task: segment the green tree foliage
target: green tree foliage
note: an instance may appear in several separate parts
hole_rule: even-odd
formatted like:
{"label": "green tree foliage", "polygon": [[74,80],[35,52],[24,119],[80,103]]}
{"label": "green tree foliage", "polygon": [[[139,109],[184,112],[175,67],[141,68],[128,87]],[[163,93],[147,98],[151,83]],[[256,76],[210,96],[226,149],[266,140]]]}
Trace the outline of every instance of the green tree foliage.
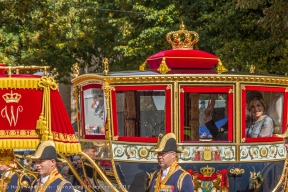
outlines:
{"label": "green tree foliage", "polygon": [[[162,50],[171,49],[165,38],[167,32],[178,30],[182,20],[186,26],[186,29],[196,31],[200,36],[200,40],[195,48],[215,54],[221,59],[223,64],[229,68],[236,68],[243,71],[248,71],[247,67],[251,64],[255,65],[257,70],[272,72],[280,71],[287,73],[288,69],[286,65],[287,55],[287,47],[286,34],[282,33],[277,40],[273,32],[281,34],[271,29],[272,23],[263,19],[267,14],[266,10],[276,5],[284,7],[283,1],[275,1],[262,4],[255,0],[256,4],[246,6],[244,0],[239,3],[233,1],[219,0],[173,0],[169,1],[157,0],[85,0],[81,1],[71,0],[47,1],[29,0],[8,0],[0,2],[0,61],[12,65],[48,65],[57,72],[59,80],[68,75],[72,64],[78,62],[82,68],[86,66],[91,67],[97,72],[101,71],[101,61],[103,57],[109,58],[110,70],[136,70],[149,56]],[[283,20],[284,14],[278,20]]]}
{"label": "green tree foliage", "polygon": [[284,0],[238,0],[237,8],[243,10],[243,9],[250,10],[256,10],[260,8],[263,14],[259,20],[257,24],[263,31],[268,33],[269,35],[265,42],[265,47],[269,46],[268,55],[267,68],[271,70],[268,71],[283,71],[287,72],[287,54],[288,36],[287,32],[288,28],[288,16],[287,12],[288,8],[288,1]]}

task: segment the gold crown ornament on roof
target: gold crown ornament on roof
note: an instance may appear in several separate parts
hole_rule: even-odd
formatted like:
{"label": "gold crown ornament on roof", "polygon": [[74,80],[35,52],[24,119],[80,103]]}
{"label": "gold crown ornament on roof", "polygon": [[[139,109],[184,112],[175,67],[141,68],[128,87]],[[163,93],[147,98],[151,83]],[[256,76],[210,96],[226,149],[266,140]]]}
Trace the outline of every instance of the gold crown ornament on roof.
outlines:
{"label": "gold crown ornament on roof", "polygon": [[7,103],[18,103],[21,98],[21,95],[17,93],[13,93],[11,90],[11,93],[7,93],[3,95],[2,96],[2,97],[5,101]]}
{"label": "gold crown ornament on roof", "polygon": [[193,49],[193,45],[197,43],[199,39],[199,34],[193,31],[189,31],[185,30],[185,26],[182,20],[182,24],[180,26],[180,30],[178,31],[172,31],[168,33],[167,32],[166,38],[168,42],[168,43],[172,45],[172,49]]}
{"label": "gold crown ornament on roof", "polygon": [[210,167],[207,165],[206,167],[202,167],[200,170],[200,171],[203,175],[203,176],[207,177],[211,177],[215,171],[215,169],[216,168]]}

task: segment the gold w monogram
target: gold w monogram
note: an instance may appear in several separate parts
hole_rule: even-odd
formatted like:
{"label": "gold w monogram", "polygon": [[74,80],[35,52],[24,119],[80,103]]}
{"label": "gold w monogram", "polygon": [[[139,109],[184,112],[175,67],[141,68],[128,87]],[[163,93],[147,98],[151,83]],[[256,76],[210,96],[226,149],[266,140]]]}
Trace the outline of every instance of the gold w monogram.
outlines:
{"label": "gold w monogram", "polygon": [[[7,119],[11,128],[12,124],[13,124],[15,127],[18,121],[18,116],[19,112],[22,112],[23,111],[23,107],[22,106],[18,106],[16,110],[16,112],[15,112],[14,112],[14,108],[12,105],[10,108],[10,112],[11,112],[9,116],[8,111],[7,106],[5,106],[1,111],[1,115],[2,117]],[[15,113],[17,114],[15,115],[14,113]]]}

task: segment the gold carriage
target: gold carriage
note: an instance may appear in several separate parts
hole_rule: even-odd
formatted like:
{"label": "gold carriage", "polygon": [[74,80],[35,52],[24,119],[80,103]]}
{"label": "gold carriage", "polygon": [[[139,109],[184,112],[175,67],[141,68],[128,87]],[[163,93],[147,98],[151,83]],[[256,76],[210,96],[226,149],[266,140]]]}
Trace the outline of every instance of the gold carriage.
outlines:
{"label": "gold carriage", "polygon": [[[176,135],[178,144],[185,152],[178,156],[180,165],[191,173],[195,187],[195,191],[244,191],[255,190],[260,188],[264,191],[285,191],[287,187],[287,169],[286,150],[283,139],[287,136],[287,104],[288,96],[287,92],[288,78],[284,76],[277,76],[258,74],[254,65],[250,67],[250,71],[246,73],[237,72],[233,67],[229,72],[223,65],[217,56],[198,50],[193,50],[193,46],[198,40],[198,33],[187,31],[182,23],[179,31],[167,34],[167,39],[174,49],[163,51],[151,56],[139,67],[139,71],[109,72],[108,59],[103,60],[104,68],[103,74],[85,74],[75,77],[72,81],[74,85],[74,94],[77,101],[78,125],[78,134],[81,139],[109,145],[109,150],[106,157],[98,156],[98,161],[105,160],[110,161],[114,177],[122,191],[128,191],[139,179],[145,181],[145,174],[157,169],[157,156],[149,150],[156,145],[158,134],[172,132]],[[255,138],[248,134],[249,130],[251,113],[247,107],[248,93],[254,91],[261,93],[261,97],[267,105],[265,112],[273,122],[273,130],[269,136]],[[205,121],[205,110],[212,98],[215,98],[215,105],[211,116],[220,132],[223,132],[224,138],[216,139],[210,133]],[[93,102],[103,106],[105,110],[97,111],[97,107],[93,107]],[[139,191],[144,190],[142,186],[146,184],[142,183],[138,187]],[[101,126],[105,126],[105,133],[100,131]],[[221,130],[225,123],[227,128]],[[146,70],[148,64],[150,69]]]}

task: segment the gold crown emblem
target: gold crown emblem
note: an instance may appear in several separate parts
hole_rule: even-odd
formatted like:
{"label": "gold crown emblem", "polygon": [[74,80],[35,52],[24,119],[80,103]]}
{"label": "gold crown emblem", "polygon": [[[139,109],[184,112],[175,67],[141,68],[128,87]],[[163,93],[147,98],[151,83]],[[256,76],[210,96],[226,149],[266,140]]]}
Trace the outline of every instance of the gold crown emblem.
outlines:
{"label": "gold crown emblem", "polygon": [[166,38],[168,42],[168,43],[172,45],[172,49],[193,49],[193,45],[197,43],[199,39],[199,34],[193,31],[189,31],[185,30],[185,26],[182,21],[182,23],[180,26],[180,30],[178,31],[174,31],[167,33]]}
{"label": "gold crown emblem", "polygon": [[11,93],[7,93],[3,95],[2,96],[2,97],[5,101],[7,103],[18,103],[21,98],[21,95],[17,93],[13,93],[11,89]]}
{"label": "gold crown emblem", "polygon": [[203,176],[207,177],[211,177],[215,171],[215,168],[212,167],[208,167],[208,165],[205,167],[200,168],[200,172],[204,175]]}

